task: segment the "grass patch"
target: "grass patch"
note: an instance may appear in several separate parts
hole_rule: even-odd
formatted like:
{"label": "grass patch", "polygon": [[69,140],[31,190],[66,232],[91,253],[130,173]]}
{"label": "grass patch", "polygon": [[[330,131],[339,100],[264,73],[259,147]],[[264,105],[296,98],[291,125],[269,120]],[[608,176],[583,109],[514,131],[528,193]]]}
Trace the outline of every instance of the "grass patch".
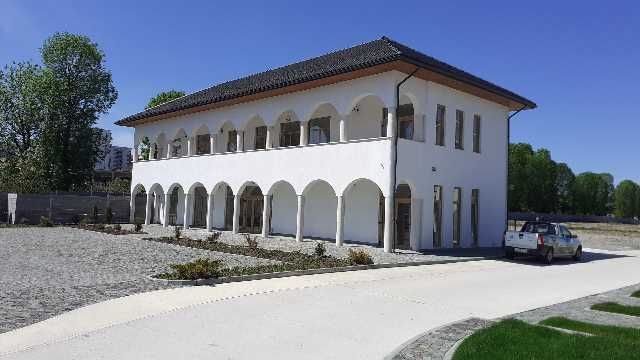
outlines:
{"label": "grass patch", "polygon": [[553,326],[561,324],[563,328],[592,333],[596,336],[590,337],[565,333],[544,327],[532,325],[513,319],[504,320],[492,326],[477,332],[464,340],[452,358],[456,360],[475,359],[536,359],[540,360],[565,359],[638,359],[640,355],[640,330],[625,328],[602,326],[568,320],[560,318],[551,318],[540,323]]}
{"label": "grass patch", "polygon": [[595,304],[590,309],[614,313],[635,316],[640,316],[640,306],[632,306],[624,305],[612,302],[607,302],[603,303]]}
{"label": "grass patch", "polygon": [[640,290],[634,292],[630,295],[633,297],[640,298]]}

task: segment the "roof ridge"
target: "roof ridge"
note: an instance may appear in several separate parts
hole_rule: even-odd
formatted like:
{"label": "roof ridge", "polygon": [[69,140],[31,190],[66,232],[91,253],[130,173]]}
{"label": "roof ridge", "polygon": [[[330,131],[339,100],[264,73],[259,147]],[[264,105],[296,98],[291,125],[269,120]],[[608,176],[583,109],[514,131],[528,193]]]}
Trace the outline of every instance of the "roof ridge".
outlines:
{"label": "roof ridge", "polygon": [[381,39],[382,40],[395,52],[399,55],[402,55],[403,53],[398,47],[393,44],[399,44],[398,42],[386,36],[382,36]]}

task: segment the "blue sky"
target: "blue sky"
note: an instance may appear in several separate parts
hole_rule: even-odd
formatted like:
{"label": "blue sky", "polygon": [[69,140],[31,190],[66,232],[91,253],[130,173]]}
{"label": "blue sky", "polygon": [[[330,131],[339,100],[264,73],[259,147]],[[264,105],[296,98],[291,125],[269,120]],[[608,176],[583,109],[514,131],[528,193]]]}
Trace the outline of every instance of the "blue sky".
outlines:
{"label": "blue sky", "polygon": [[23,60],[39,61],[38,50],[44,39],[59,30],[87,35],[103,49],[119,93],[119,100],[109,113],[100,119],[99,125],[112,130],[115,145],[131,145],[132,131],[112,125],[115,120],[141,110],[152,95],[162,90],[179,89],[190,92],[218,83],[368,41],[385,35],[521,94],[538,103],[539,109],[522,113],[512,123],[512,141],[522,141],[550,149],[555,160],[568,163],[576,173],[586,171],[611,172],[618,181],[628,178],[640,182],[640,93],[637,89],[640,77],[640,3],[631,1],[588,2],[536,1],[532,2],[450,1],[326,1],[318,2],[286,1],[235,2],[217,1],[164,2],[160,1],[54,1],[0,0],[0,65]]}

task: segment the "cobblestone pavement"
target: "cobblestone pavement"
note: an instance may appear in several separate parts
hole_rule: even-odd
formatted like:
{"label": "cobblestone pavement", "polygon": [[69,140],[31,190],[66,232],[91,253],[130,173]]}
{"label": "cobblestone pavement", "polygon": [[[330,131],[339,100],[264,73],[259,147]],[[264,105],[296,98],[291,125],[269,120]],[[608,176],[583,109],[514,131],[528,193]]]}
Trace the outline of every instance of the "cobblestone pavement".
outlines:
{"label": "cobblestone pavement", "polygon": [[228,266],[265,264],[271,261],[242,256],[195,249],[141,240],[144,235],[124,235],[118,236],[70,228],[56,227],[52,228],[18,228],[0,229],[0,315],[0,333],[28,325],[85,305],[137,293],[178,286],[152,280],[146,276],[168,271],[168,264],[188,262],[201,257],[220,259]]}
{"label": "cobblestone pavement", "polygon": [[606,325],[640,328],[640,317],[612,313],[594,310],[589,308],[596,303],[609,302],[616,302],[622,304],[640,306],[640,299],[629,296],[635,291],[640,290],[640,284],[632,286],[623,288],[612,291],[549,306],[517,314],[510,317],[522,320],[532,324],[536,324],[544,319],[555,316],[561,316],[575,320]]}
{"label": "cobblestone pavement", "polygon": [[[483,259],[487,257],[503,256],[502,249],[489,248],[469,249],[445,249],[432,253],[424,253],[408,250],[398,250],[394,253],[385,253],[382,248],[370,245],[346,243],[341,247],[335,246],[335,241],[306,239],[302,242],[297,242],[294,237],[282,236],[271,236],[264,238],[258,235],[252,235],[258,241],[258,245],[262,248],[289,251],[297,250],[305,253],[312,254],[317,243],[321,242],[325,244],[326,254],[340,258],[346,258],[349,249],[361,249],[369,253],[376,264],[385,263],[403,263],[431,261],[459,260],[464,258],[471,259]],[[143,228],[153,236],[173,236],[173,227],[164,228],[159,225],[148,225]],[[234,244],[246,245],[246,241],[243,236],[235,235],[228,231],[219,231],[221,235],[219,240],[227,243]],[[212,234],[204,229],[190,229],[183,232],[185,236],[195,239],[203,239]]]}
{"label": "cobblestone pavement", "polygon": [[422,335],[407,345],[390,358],[396,360],[430,360],[443,359],[448,350],[453,346],[461,339],[472,334],[474,332],[483,328],[490,326],[493,322],[489,320],[475,318],[471,318],[430,331]]}

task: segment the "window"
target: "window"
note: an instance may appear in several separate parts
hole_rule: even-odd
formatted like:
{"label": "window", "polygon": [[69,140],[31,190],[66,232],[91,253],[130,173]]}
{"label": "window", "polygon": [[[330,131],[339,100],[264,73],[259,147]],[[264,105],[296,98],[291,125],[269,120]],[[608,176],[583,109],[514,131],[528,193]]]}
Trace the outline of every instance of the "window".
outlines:
{"label": "window", "polygon": [[452,243],[453,247],[459,247],[461,238],[461,197],[462,189],[458,187],[454,187],[453,198],[453,239]]}
{"label": "window", "polygon": [[400,105],[398,112],[398,128],[399,132],[398,137],[406,139],[413,140],[414,126],[414,110],[412,104]]}
{"label": "window", "polygon": [[309,144],[313,144],[326,143],[330,142],[330,117],[324,117],[320,118],[316,118],[309,120]]}
{"label": "window", "polygon": [[567,238],[571,238],[572,234],[571,233],[564,225],[560,225],[560,232],[563,237]]}
{"label": "window", "polygon": [[300,121],[292,121],[294,122],[282,123],[280,125],[280,133],[279,146],[283,147],[292,146],[298,146],[300,143]]}
{"label": "window", "polygon": [[210,152],[210,136],[209,134],[205,134],[203,135],[197,135],[196,140],[196,154],[198,155],[209,154]]}
{"label": "window", "polygon": [[385,137],[387,136],[387,132],[388,112],[388,108],[383,108],[382,111],[381,131],[381,137]]}
{"label": "window", "polygon": [[267,128],[266,126],[259,126],[255,128],[255,132],[254,149],[258,150],[259,149],[264,149],[266,148]]}
{"label": "window", "polygon": [[434,214],[433,233],[433,247],[438,248],[442,246],[442,185],[435,185],[434,188],[433,210]]}
{"label": "window", "polygon": [[237,132],[236,130],[232,130],[228,132],[227,152],[235,152],[237,149]]}
{"label": "window", "polygon": [[463,150],[464,148],[464,143],[463,145],[464,139],[464,112],[460,110],[456,110],[456,118],[455,141],[455,148],[458,149]]}
{"label": "window", "polygon": [[474,115],[473,130],[473,152],[478,153],[480,153],[480,145],[481,123],[481,119],[480,115],[475,114],[477,115]]}
{"label": "window", "polygon": [[445,114],[446,110],[445,106],[439,104],[437,105],[436,124],[436,140],[435,144],[439,146],[445,146]]}
{"label": "window", "polygon": [[473,246],[478,246],[478,238],[479,216],[479,189],[472,189],[471,200],[471,230],[472,240]]}

